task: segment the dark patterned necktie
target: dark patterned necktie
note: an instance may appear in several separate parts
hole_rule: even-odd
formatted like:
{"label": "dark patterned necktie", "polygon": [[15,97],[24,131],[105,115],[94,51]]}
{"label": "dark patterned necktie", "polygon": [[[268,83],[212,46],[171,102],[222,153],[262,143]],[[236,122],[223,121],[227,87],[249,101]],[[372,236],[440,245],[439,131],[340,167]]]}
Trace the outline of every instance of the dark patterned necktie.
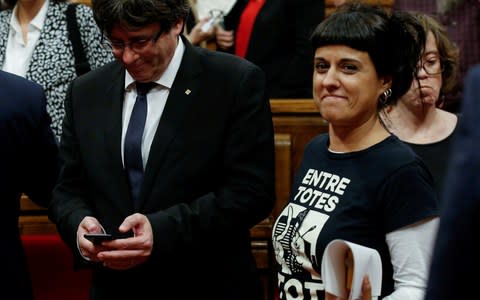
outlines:
{"label": "dark patterned necktie", "polygon": [[147,92],[156,85],[152,82],[144,83],[137,82],[136,85],[137,94],[136,101],[133,108],[124,141],[124,161],[130,184],[131,195],[135,203],[137,202],[140,192],[141,186],[143,179],[143,162],[141,149],[142,147],[142,139],[148,110],[147,101]]}

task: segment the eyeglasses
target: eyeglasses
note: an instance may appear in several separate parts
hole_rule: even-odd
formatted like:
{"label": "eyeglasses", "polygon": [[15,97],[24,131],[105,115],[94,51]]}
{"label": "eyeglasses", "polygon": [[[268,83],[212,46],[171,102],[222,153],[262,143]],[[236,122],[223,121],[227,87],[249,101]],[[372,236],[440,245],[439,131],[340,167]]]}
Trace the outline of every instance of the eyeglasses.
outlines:
{"label": "eyeglasses", "polygon": [[127,46],[131,50],[137,53],[144,51],[148,44],[152,42],[152,43],[156,42],[162,33],[162,31],[159,31],[152,36],[147,38],[142,38],[133,40],[129,42],[125,43],[122,41],[113,40],[107,39],[109,38],[104,39],[104,46],[113,51],[114,52],[120,52],[124,51]]}
{"label": "eyeglasses", "polygon": [[435,75],[439,74],[443,72],[443,66],[441,60],[438,56],[433,56],[435,57],[430,57],[424,61],[422,61],[420,66],[417,67],[417,72],[421,70],[422,69],[429,75]]}

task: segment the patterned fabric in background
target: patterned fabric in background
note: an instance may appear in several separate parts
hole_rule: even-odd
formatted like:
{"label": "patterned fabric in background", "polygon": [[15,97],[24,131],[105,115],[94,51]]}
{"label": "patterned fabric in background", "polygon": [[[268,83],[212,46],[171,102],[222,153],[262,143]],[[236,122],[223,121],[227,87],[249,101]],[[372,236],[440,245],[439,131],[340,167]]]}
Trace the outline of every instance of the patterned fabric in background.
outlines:
{"label": "patterned fabric in background", "polygon": [[[26,78],[42,85],[47,97],[47,110],[52,120],[52,129],[59,140],[61,135],[64,112],[64,103],[68,86],[76,76],[74,61],[73,47],[68,37],[66,17],[66,11],[68,4],[50,1],[44,26],[34,51],[27,71]],[[85,53],[92,69],[99,67],[114,59],[111,51],[103,47],[101,34],[93,18],[91,8],[85,5],[77,5],[76,12],[78,25]],[[0,67],[4,63],[12,9],[0,11]]]}

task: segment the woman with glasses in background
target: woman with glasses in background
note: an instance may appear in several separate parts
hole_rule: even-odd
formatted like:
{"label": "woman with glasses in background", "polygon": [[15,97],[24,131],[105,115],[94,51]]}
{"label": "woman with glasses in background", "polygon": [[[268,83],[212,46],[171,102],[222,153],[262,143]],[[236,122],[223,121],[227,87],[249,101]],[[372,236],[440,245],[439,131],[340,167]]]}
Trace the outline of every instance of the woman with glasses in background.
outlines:
{"label": "woman with glasses in background", "polygon": [[387,106],[381,113],[382,119],[388,129],[401,140],[412,148],[424,161],[434,177],[436,189],[439,195],[443,187],[449,153],[453,137],[457,127],[458,116],[440,108],[443,104],[444,96],[455,86],[458,62],[458,50],[448,37],[446,30],[437,20],[427,14],[417,13],[411,13],[422,25],[427,38],[424,52],[419,60],[417,72],[417,77],[413,79],[410,90],[394,105]]}

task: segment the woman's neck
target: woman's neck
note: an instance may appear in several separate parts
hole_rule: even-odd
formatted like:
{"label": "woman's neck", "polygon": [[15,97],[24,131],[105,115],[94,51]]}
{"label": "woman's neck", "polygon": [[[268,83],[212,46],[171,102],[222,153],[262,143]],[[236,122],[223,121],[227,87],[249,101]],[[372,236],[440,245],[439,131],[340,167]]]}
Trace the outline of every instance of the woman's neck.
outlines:
{"label": "woman's neck", "polygon": [[329,150],[337,152],[352,152],[366,149],[380,142],[389,136],[390,134],[381,123],[378,117],[377,117],[364,123],[360,126],[353,128],[354,129],[341,126],[335,126],[331,124],[329,126],[329,135],[330,143]]}
{"label": "woman's neck", "polygon": [[382,118],[388,130],[397,136],[403,141],[418,144],[424,144],[431,143],[442,140],[450,135],[453,131],[456,125],[457,119],[455,115],[440,109],[432,105],[426,105],[422,107],[408,107],[399,101],[396,106],[387,108],[382,111]]}
{"label": "woman's neck", "polygon": [[35,17],[38,14],[42,7],[45,2],[45,0],[23,1],[19,0],[16,5],[17,7],[17,14],[16,16],[19,23],[22,27],[22,29],[24,25],[29,25],[30,23]]}
{"label": "woman's neck", "polygon": [[20,25],[22,33],[22,37],[25,44],[28,42],[28,34],[29,26],[31,22],[36,16],[39,12],[46,0],[39,0],[23,1],[21,0],[16,3],[17,11],[16,16],[17,20]]}

